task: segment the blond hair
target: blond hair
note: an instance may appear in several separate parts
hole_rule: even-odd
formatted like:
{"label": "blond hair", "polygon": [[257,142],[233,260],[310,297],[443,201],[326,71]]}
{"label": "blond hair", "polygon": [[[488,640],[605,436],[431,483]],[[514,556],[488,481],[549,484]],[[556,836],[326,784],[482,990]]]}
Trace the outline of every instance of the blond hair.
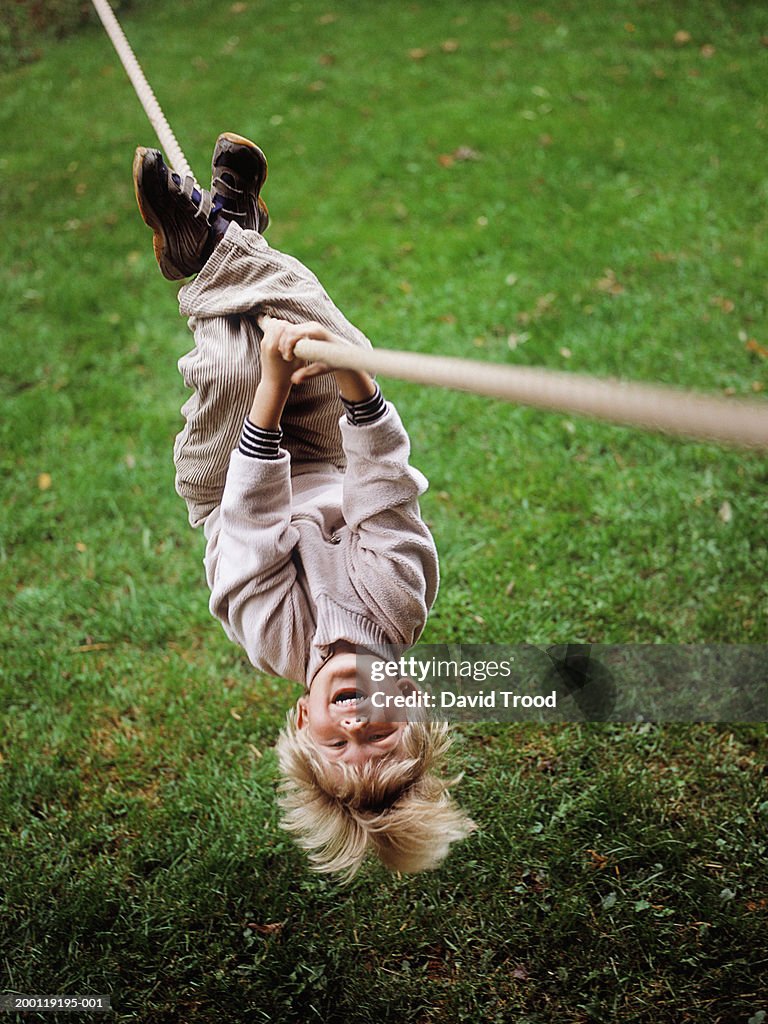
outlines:
{"label": "blond hair", "polygon": [[374,853],[389,870],[410,873],[436,868],[448,854],[450,843],[464,838],[477,827],[455,804],[448,791],[459,779],[444,780],[434,772],[451,743],[446,723],[412,722],[406,725],[397,750],[369,761],[360,767],[328,762],[319,752],[305,729],[298,728],[295,709],[291,710],[276,745],[282,778],[280,803],[283,811],[282,827],[294,834],[300,846],[307,851],[314,871],[343,874],[348,881],[356,872],[369,852]]}

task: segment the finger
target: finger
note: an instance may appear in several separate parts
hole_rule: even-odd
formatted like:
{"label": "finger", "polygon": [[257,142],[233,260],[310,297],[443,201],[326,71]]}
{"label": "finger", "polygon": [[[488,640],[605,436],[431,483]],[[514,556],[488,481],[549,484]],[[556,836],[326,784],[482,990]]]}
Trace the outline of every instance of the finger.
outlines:
{"label": "finger", "polygon": [[314,362],[295,371],[291,376],[291,382],[294,384],[299,384],[308,379],[332,372],[332,368],[320,362]]}
{"label": "finger", "polygon": [[292,339],[294,343],[303,338],[309,338],[313,340],[330,341],[343,341],[343,340],[321,324],[313,321],[303,323],[290,325],[286,331],[286,335]]}

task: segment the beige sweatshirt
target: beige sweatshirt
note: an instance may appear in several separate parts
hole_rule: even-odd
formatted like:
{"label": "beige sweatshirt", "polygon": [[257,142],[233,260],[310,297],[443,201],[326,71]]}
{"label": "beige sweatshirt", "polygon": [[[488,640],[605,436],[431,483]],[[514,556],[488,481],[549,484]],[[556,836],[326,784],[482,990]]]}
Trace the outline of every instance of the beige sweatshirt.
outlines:
{"label": "beige sweatshirt", "polygon": [[343,418],[339,421],[348,464],[345,472],[325,464],[304,466],[292,477],[288,452],[272,461],[250,458],[235,450],[231,456],[221,505],[209,516],[204,529],[207,540],[205,567],[211,593],[210,610],[222,623],[228,636],[242,646],[258,670],[308,685],[331,652],[331,646],[340,639],[375,651],[386,645],[409,647],[419,638],[438,588],[438,561],[433,538],[420,516],[418,498],[427,488],[426,478],[409,464],[410,443],[397,412],[390,404],[385,415],[373,424],[354,427]]}

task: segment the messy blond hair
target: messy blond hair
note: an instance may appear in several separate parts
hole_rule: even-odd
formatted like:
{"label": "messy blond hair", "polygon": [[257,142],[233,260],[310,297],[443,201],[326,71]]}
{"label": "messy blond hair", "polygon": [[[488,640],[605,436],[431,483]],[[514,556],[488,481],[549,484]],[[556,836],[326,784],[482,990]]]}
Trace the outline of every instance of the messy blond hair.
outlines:
{"label": "messy blond hair", "polygon": [[280,803],[283,811],[283,827],[294,835],[299,845],[307,851],[313,870],[328,873],[342,873],[347,881],[355,874],[368,852],[375,854],[389,870],[410,873],[436,868],[448,854],[450,843],[465,838],[477,827],[455,804],[448,791],[459,779],[444,780],[434,772],[451,744],[447,723],[413,722],[406,724],[397,750],[369,761],[360,767],[328,762],[317,750],[306,729],[298,729],[295,709],[291,710],[276,745],[282,778]]}

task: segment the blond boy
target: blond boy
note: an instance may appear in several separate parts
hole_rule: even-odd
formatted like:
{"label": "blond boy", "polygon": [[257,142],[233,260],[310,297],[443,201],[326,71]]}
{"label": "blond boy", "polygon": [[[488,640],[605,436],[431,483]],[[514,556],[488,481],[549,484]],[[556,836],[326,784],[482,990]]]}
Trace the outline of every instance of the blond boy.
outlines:
{"label": "blond boy", "polygon": [[164,276],[176,280],[198,274],[180,293],[180,307],[195,335],[195,348],[178,363],[186,382],[195,391],[182,410],[186,423],[175,444],[176,486],[188,507],[191,524],[204,527],[211,610],[259,670],[304,684],[305,689],[278,740],[285,826],[294,833],[317,870],[353,874],[370,850],[393,870],[417,871],[440,864],[453,841],[465,837],[473,826],[453,802],[436,769],[449,744],[444,725],[381,721],[367,703],[358,672],[358,653],[406,649],[419,638],[438,587],[438,562],[433,540],[420,515],[418,500],[428,484],[409,463],[410,443],[399,417],[368,374],[304,364],[293,353],[300,337],[366,346],[371,344],[337,309],[312,273],[298,261],[268,246],[262,234],[269,217],[259,193],[266,177],[266,159],[252,142],[227,132],[216,141],[211,193],[171,173],[156,150],[137,149],[133,179],[141,214],[154,233],[154,250]]}

